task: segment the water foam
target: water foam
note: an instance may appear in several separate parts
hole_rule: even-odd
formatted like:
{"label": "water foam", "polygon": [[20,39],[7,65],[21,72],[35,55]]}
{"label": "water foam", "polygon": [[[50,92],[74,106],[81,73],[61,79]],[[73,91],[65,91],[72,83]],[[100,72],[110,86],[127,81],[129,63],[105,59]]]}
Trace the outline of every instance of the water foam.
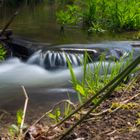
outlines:
{"label": "water foam", "polygon": [[[23,62],[21,61],[17,58],[12,58],[0,64],[0,88],[5,86],[9,87],[18,86],[22,85],[28,87],[52,87],[50,88],[59,87],[67,87],[67,85],[71,85],[71,78],[69,69],[67,67],[67,62],[66,57],[64,52],[59,53],[54,51],[49,51],[45,52],[45,53],[40,50],[39,50],[29,58],[27,62]],[[77,79],[82,79],[83,72],[83,68],[84,67],[79,64],[81,60],[82,58],[83,60],[83,54],[75,55],[71,53],[66,53],[68,58],[73,65],[74,66],[75,66],[73,69]],[[119,49],[121,48],[117,49],[115,45],[115,49],[110,49],[109,54],[105,54],[107,59],[110,54],[114,56],[119,58],[121,56],[128,56],[130,51],[123,49],[125,50]],[[107,61],[106,61],[103,66],[100,67],[100,73],[102,76],[104,67],[108,67],[109,65],[108,74],[109,74],[111,70],[114,66],[114,62],[112,61],[111,63]],[[94,73],[94,68],[100,63],[97,61],[94,62],[89,64],[90,70],[91,68]],[[56,69],[51,71],[52,70],[45,68],[48,66],[45,66],[46,64],[50,66],[50,68],[54,68],[60,66],[60,67]]]}
{"label": "water foam", "polygon": [[[6,61],[0,65],[0,86],[18,86],[22,85],[28,87],[65,87],[68,85],[70,85],[71,78],[69,69],[60,69],[56,71],[49,71],[39,66],[33,64],[29,64],[19,61],[21,60],[15,59],[11,59],[7,61]],[[82,77],[83,73],[83,66],[80,66],[73,69],[76,76],[79,81]],[[110,74],[111,69],[114,65],[114,62],[110,63],[111,62],[104,62],[104,66],[103,64],[100,68],[100,76],[101,74],[102,76],[104,67],[108,67],[109,64],[108,74],[109,72]],[[96,62],[93,64],[89,64],[90,69],[93,71],[94,71],[94,69],[99,63],[100,62]]]}

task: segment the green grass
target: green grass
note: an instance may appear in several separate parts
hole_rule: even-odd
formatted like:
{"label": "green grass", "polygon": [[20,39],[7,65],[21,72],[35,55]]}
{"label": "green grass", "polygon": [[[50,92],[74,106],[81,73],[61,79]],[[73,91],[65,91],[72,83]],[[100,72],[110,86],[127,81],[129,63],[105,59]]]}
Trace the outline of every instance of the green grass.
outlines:
{"label": "green grass", "polygon": [[[78,13],[81,20],[80,22],[83,22],[84,27],[87,27],[88,29],[95,26],[96,24],[96,27],[100,27],[100,31],[102,29],[113,31],[122,31],[139,30],[140,28],[140,4],[139,0],[110,0],[112,1],[104,0],[88,0],[84,1],[80,0],[75,0],[73,6],[75,5],[79,7],[81,10],[80,12],[81,14]],[[65,8],[64,7],[63,11],[66,12]]]}
{"label": "green grass", "polygon": [[6,51],[2,44],[0,44],[0,60],[4,60],[6,56]]}
{"label": "green grass", "polygon": [[[74,125],[70,128],[62,135],[60,139],[63,139],[74,130],[74,128],[78,126],[80,124],[88,117],[90,113],[94,110],[104,101],[110,97],[110,96],[117,87],[120,86],[120,85],[125,78],[132,74],[133,70],[137,67],[140,62],[140,56],[138,57],[134,60],[132,62],[128,62],[131,63],[123,70],[119,73],[118,73],[116,77],[114,78],[109,82],[94,95],[93,95],[88,99],[86,100],[84,104],[81,105],[74,111],[65,118],[58,124],[56,126],[62,125],[63,123],[69,119],[74,115],[80,111],[82,109],[90,105],[91,107],[91,108],[89,110],[86,114],[81,117],[78,121],[74,123]],[[91,103],[95,98],[96,100],[98,96],[99,97],[98,101],[94,104],[92,104],[92,107],[91,104]]]}
{"label": "green grass", "polygon": [[[95,62],[89,64],[88,61],[89,57],[87,53],[85,53],[85,56],[83,64],[83,76],[82,81],[77,80],[73,70],[72,66],[68,60],[68,64],[71,75],[72,82],[73,84],[73,88],[77,91],[78,95],[78,97],[80,104],[83,104],[84,101],[88,99],[88,98],[94,94],[95,94],[102,88],[119,74],[123,69],[127,67],[132,60],[132,55],[131,55],[125,60],[120,58],[120,60],[118,61],[113,61],[111,60],[107,62],[106,60],[105,62],[105,55],[101,55],[99,61]],[[97,98],[92,101],[95,103],[98,101],[98,98]]]}

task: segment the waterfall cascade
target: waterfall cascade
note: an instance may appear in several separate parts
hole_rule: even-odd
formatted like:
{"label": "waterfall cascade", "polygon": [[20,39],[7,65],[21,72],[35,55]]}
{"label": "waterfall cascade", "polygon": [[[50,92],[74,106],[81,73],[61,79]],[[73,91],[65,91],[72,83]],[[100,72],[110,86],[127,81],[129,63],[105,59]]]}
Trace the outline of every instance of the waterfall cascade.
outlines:
{"label": "waterfall cascade", "polygon": [[[106,54],[105,55],[105,58],[104,67],[109,67],[108,74],[114,65],[114,60],[118,60],[121,58],[125,59],[124,60],[128,57],[132,50],[131,46],[129,44],[129,48],[125,49],[122,47],[116,47],[116,44],[115,47],[114,47],[107,49],[100,47],[95,47],[88,49],[81,49],[77,48],[73,49],[72,47],[70,48],[61,48],[52,50],[52,49],[46,51],[44,50],[40,50],[36,52],[31,56],[29,58],[26,62],[22,62],[19,58],[9,58],[11,59],[5,61],[0,64],[0,88],[9,86],[13,87],[17,87],[18,86],[23,85],[27,87],[52,87],[50,88],[57,87],[65,87],[70,84],[71,77],[70,74],[69,70],[67,67],[67,62],[66,55],[73,67],[73,69],[75,74],[78,79],[81,79],[83,74],[83,68],[82,64],[85,54],[86,50],[91,59],[89,59],[89,66],[94,73],[94,69],[99,63],[99,58],[102,53]],[[100,74],[102,74],[102,71],[103,67],[101,67],[101,71]]]}
{"label": "waterfall cascade", "polygon": [[85,49],[62,48],[59,50],[50,50],[44,51],[40,50],[34,53],[27,61],[28,64],[35,64],[45,68],[45,69],[50,70],[64,69],[68,68],[68,60],[69,60],[72,66],[75,67],[81,66],[83,63],[84,57],[86,52],[87,52],[88,60],[89,63],[99,61],[101,55],[104,53],[105,57],[104,59],[106,60],[110,60],[115,61],[121,59],[121,58],[124,59],[128,56],[129,56],[129,52],[124,50],[120,48],[116,48],[106,49],[101,48]]}

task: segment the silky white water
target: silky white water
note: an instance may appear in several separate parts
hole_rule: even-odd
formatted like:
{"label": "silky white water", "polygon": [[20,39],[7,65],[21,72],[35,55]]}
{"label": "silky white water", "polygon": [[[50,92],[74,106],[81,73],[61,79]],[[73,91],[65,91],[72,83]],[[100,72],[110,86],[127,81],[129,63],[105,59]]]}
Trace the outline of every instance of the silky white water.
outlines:
{"label": "silky white water", "polygon": [[[24,99],[23,92],[20,86],[22,85],[26,87],[27,92],[30,97],[30,104],[33,106],[30,108],[35,108],[38,106],[42,106],[42,105],[46,107],[46,109],[50,108],[57,102],[63,99],[67,99],[68,98],[67,93],[72,93],[70,94],[69,94],[73,100],[76,100],[77,95],[75,93],[71,88],[67,88],[72,86],[71,79],[70,71],[67,67],[50,70],[45,69],[44,66],[46,59],[44,59],[40,53],[41,52],[37,52],[31,56],[28,60],[27,62],[22,62],[20,59],[16,58],[12,58],[3,62],[0,63],[0,106],[3,108],[15,108],[13,107],[18,108],[24,103]],[[122,49],[124,47],[126,51],[126,53],[132,52],[132,48],[130,44],[126,42],[122,43],[119,42],[119,44],[114,43],[114,46]],[[78,66],[73,68],[74,72],[78,80],[82,79],[83,73],[83,66]],[[106,61],[103,66],[107,68],[109,64],[108,75],[115,64],[112,60],[112,62]],[[94,74],[94,68],[100,63],[97,61],[93,63],[88,64],[90,65],[89,66],[92,70]],[[106,47],[111,46],[113,46],[113,43],[108,43],[100,45],[96,44],[95,47],[100,47],[105,45]],[[49,58],[51,61],[49,62],[54,62],[54,58],[57,58],[55,54],[53,58],[52,54]],[[140,53],[140,49],[138,48],[135,53],[134,57],[138,56]],[[100,75],[104,74],[103,73],[103,67],[100,67]],[[74,63],[77,64],[75,58]],[[55,64],[54,63],[50,66],[54,66]],[[90,47],[90,45],[87,46]],[[33,63],[36,62],[38,63]],[[22,103],[21,101],[22,98]]]}
{"label": "silky white water", "polygon": [[[71,77],[69,69],[66,66],[66,59],[64,53],[60,54],[55,52],[51,53],[50,54],[48,50],[47,53],[42,54],[40,50],[34,54],[25,62],[20,61],[18,58],[12,58],[8,60],[7,60],[0,64],[0,88],[9,87],[17,87],[22,85],[26,87],[39,87],[52,88],[56,87],[57,88],[66,87],[71,84]],[[119,57],[118,56],[121,51],[122,55],[123,56],[127,57],[132,50],[132,48],[129,42],[119,42],[118,44],[115,42],[111,42],[109,43],[101,44],[87,45],[87,47],[100,48],[104,48],[102,47],[111,45],[113,49],[112,50],[110,46],[109,56],[110,55]],[[78,65],[78,61],[82,61],[79,59],[83,59],[83,56],[75,57],[77,55],[69,54],[68,55],[68,56],[71,61],[74,65],[73,69],[77,79],[81,79],[83,74],[83,66]],[[105,62],[103,67],[102,65],[100,69],[100,73],[102,76],[104,67],[108,67],[109,64],[108,75],[110,71],[115,64],[116,63],[112,61],[112,62],[107,61]],[[90,69],[94,72],[95,67],[97,66],[99,62],[95,60],[95,62],[89,64]],[[48,65],[48,61],[49,63],[49,67],[54,67],[56,65],[60,65],[63,67],[58,67],[54,70],[48,69],[50,70],[46,69],[45,65]],[[124,49],[121,49],[123,45]],[[120,49],[120,52],[119,51],[118,53],[118,49]],[[108,53],[107,56],[108,58]]]}
{"label": "silky white water", "polygon": [[[33,64],[29,64],[22,62],[17,58],[13,58],[9,60],[8,60],[1,64],[0,65],[0,87],[15,87],[23,85],[23,86],[28,87],[47,87],[51,88],[58,87],[65,87],[69,85],[70,85],[71,77],[69,69],[60,69],[52,72],[45,69],[39,66]],[[80,66],[73,69],[76,76],[79,81],[82,77],[83,73],[83,66]],[[111,62],[104,62],[104,67],[108,67],[109,64],[110,66],[108,73],[109,73],[112,67],[115,65],[114,62],[110,63]],[[93,71],[94,71],[94,69],[98,64],[100,62],[96,62],[93,64],[89,64],[90,69]],[[100,74],[103,74],[102,69],[104,69],[102,66]]]}

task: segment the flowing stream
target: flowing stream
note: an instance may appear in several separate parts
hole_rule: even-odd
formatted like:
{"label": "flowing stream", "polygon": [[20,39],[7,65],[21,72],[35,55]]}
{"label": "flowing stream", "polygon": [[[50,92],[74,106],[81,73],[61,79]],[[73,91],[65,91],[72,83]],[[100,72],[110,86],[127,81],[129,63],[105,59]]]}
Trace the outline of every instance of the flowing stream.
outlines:
{"label": "flowing stream", "polygon": [[[29,57],[28,62],[23,62],[18,58],[12,58],[1,63],[0,66],[0,108],[15,111],[23,106],[24,100],[23,92],[20,86],[24,85],[26,89],[29,96],[29,104],[28,109],[34,110],[38,109],[40,113],[43,113],[49,109],[57,102],[63,99],[71,98],[73,101],[77,101],[77,94],[72,88],[70,73],[67,67],[66,59],[63,53],[54,52],[50,51],[45,51],[39,50]],[[119,60],[120,53],[126,56],[133,50],[131,44],[138,43],[140,44],[140,42],[126,41],[119,41],[122,40],[131,40],[135,37],[136,33],[129,32],[131,33],[113,34],[115,33],[95,34],[89,36],[86,31],[82,30],[78,27],[72,28],[70,27],[65,29],[65,34],[60,34],[60,27],[56,21],[55,8],[53,5],[49,5],[45,3],[37,5],[31,6],[25,6],[21,8],[19,14],[10,27],[13,29],[15,35],[21,36],[23,38],[31,40],[35,40],[37,42],[44,42],[52,44],[64,44],[62,45],[52,45],[52,47],[59,48],[86,48],[90,49],[101,48],[108,48],[109,51],[106,55],[106,59],[105,66],[108,66],[108,61],[110,54]],[[83,55],[79,54],[77,56],[71,53],[67,55],[72,64],[76,75],[78,79],[81,79],[83,74],[83,68],[80,62],[83,58]],[[15,12],[16,8],[11,8],[4,6],[0,6],[0,28],[2,28],[6,23],[11,15]],[[135,48],[135,57],[140,54],[139,48]],[[94,65],[90,62],[90,67],[94,70]],[[98,65],[98,60],[93,63]],[[118,51],[111,48],[119,49],[119,53]],[[112,61],[111,66],[115,65]],[[102,75],[102,69],[101,72]]]}
{"label": "flowing stream", "polygon": [[65,33],[63,34],[60,33],[60,25],[57,23],[56,18],[56,5],[50,4],[46,1],[43,2],[45,3],[42,3],[34,5],[26,5],[19,8],[16,7],[0,6],[0,28],[2,28],[7,22],[12,15],[17,10],[15,9],[20,9],[19,15],[15,18],[13,22],[9,28],[13,29],[14,34],[15,34],[22,37],[40,42],[45,42],[53,44],[62,44],[85,43],[89,43],[116,40],[114,41],[127,40],[131,40],[137,36],[137,32],[117,33],[110,33],[106,32],[102,34],[103,33],[92,34],[94,35],[88,35],[87,31],[80,28],[82,27],[78,26],[74,27],[70,26],[65,28]]}
{"label": "flowing stream", "polygon": [[[16,102],[16,108],[21,106],[21,99],[23,103],[23,96],[21,88],[21,85],[25,86],[30,97],[31,103],[34,107],[38,104],[45,104],[48,109],[57,102],[57,101],[68,98],[67,93],[70,93],[70,97],[75,101],[76,101],[77,94],[75,92],[72,88],[71,79],[70,73],[66,63],[66,56],[61,52],[48,51],[42,52],[41,50],[36,52],[28,58],[27,62],[23,62],[18,58],[11,58],[5,61],[0,64],[0,96],[1,100],[0,105],[3,107],[11,106],[11,104],[15,106],[15,100]],[[134,42],[122,41],[120,42],[109,42],[97,44],[79,44],[63,45],[53,46],[56,48],[86,48],[98,51],[107,48],[109,48],[106,54],[106,60],[104,63],[104,67],[108,67],[110,65],[108,72],[109,75],[111,69],[114,65],[114,61],[109,62],[110,56],[116,57],[124,57],[124,64],[125,62],[125,58],[127,58],[133,50],[131,44],[135,44],[140,42]],[[78,61],[83,60],[83,56],[81,54],[77,59],[76,54],[69,53],[66,54],[73,65],[73,69],[77,79],[81,80],[83,75],[83,65],[78,65]],[[89,63],[90,69],[94,72],[95,67],[99,64],[98,60],[94,61],[94,56],[93,58],[93,63]],[[140,50],[136,47],[134,50],[134,56],[140,54]],[[104,74],[101,66],[100,71],[100,75]]]}

